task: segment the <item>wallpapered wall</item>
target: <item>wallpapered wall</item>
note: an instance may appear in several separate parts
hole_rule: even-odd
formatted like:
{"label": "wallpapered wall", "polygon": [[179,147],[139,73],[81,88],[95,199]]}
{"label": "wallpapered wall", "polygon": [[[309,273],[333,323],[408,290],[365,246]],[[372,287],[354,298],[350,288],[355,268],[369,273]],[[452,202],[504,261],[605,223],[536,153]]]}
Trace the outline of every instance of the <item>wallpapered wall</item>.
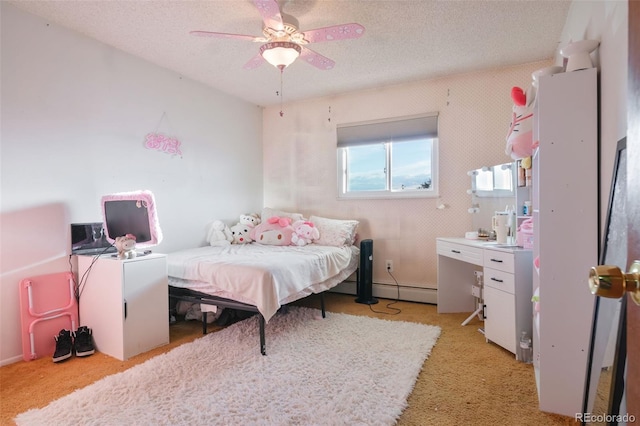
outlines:
{"label": "wallpapered wall", "polygon": [[[394,261],[394,276],[402,286],[433,288],[437,286],[436,237],[461,237],[472,228],[472,219],[467,210],[472,202],[466,191],[471,187],[467,171],[483,166],[507,162],[511,159],[504,154],[505,138],[511,117],[510,91],[513,86],[527,87],[531,82],[531,71],[553,64],[551,60],[508,68],[454,76],[285,105],[283,118],[279,116],[280,106],[267,108],[263,114],[264,192],[265,205],[302,212],[306,217],[312,214],[341,219],[354,218],[360,220],[359,233],[362,238],[372,238],[374,242],[374,283],[393,284],[384,267],[385,258]],[[440,198],[377,200],[337,200],[336,129],[337,124],[417,114],[426,112],[439,112],[439,158]],[[448,207],[442,210],[435,208],[440,202]]]}

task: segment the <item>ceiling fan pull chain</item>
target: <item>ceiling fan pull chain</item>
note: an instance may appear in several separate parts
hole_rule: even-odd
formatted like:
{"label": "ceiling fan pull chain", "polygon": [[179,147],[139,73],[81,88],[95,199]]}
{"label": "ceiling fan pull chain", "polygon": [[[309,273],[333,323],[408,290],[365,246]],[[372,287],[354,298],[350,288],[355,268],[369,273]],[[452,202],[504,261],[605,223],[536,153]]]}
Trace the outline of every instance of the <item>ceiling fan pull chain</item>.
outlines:
{"label": "ceiling fan pull chain", "polygon": [[284,68],[280,68],[280,87],[281,85],[280,92],[280,105],[281,103],[280,117],[283,117],[284,113],[283,112],[283,72]]}

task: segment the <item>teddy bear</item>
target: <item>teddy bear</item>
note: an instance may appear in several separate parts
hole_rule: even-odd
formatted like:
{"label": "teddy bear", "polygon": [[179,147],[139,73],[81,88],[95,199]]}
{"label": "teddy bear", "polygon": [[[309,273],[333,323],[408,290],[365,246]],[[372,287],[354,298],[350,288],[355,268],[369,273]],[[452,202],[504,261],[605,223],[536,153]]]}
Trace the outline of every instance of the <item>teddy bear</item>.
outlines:
{"label": "teddy bear", "polygon": [[294,231],[291,225],[291,219],[286,217],[273,216],[266,221],[251,229],[249,236],[253,240],[260,244],[269,245],[291,245],[291,239]]}
{"label": "teddy bear", "polygon": [[253,227],[240,223],[235,224],[230,229],[233,239],[232,244],[244,244],[251,243],[253,240],[249,236],[250,232]]}
{"label": "teddy bear", "polygon": [[292,245],[303,246],[312,242],[320,237],[318,228],[310,221],[299,220],[299,221],[294,222],[292,226],[294,230],[291,241],[292,241]]}
{"label": "teddy bear", "polygon": [[120,259],[131,259],[135,258],[137,254],[135,250],[136,238],[134,235],[130,234],[123,235],[125,236],[116,237],[115,241],[115,245],[118,253],[117,257]]}
{"label": "teddy bear", "polygon": [[216,220],[211,223],[207,237],[207,242],[212,246],[220,246],[229,245],[234,240],[229,227],[220,220]]}
{"label": "teddy bear", "polygon": [[239,224],[246,225],[252,228],[256,226],[261,223],[261,219],[259,215],[255,213],[251,213],[253,214],[246,214],[240,215],[240,217]]}

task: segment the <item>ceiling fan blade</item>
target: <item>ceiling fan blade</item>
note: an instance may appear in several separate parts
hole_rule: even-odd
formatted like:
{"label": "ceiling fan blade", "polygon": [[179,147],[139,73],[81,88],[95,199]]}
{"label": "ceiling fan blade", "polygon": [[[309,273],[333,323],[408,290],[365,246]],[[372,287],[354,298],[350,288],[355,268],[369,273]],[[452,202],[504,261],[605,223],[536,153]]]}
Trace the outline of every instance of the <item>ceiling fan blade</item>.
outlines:
{"label": "ceiling fan blade", "polygon": [[258,53],[246,63],[243,67],[243,69],[247,70],[251,70],[256,68],[260,66],[264,62],[265,62],[263,58],[260,53]]}
{"label": "ceiling fan blade", "polygon": [[328,70],[332,69],[335,65],[334,61],[306,47],[302,47],[302,51],[300,57],[306,62],[322,70]]}
{"label": "ceiling fan blade", "polygon": [[190,31],[190,34],[193,35],[203,37],[226,38],[247,40],[257,42],[264,42],[267,40],[262,37],[259,37],[247,35],[238,34],[224,33],[204,31]]}
{"label": "ceiling fan blade", "polygon": [[364,34],[365,29],[362,25],[355,23],[351,23],[347,24],[344,24],[321,28],[310,30],[303,32],[304,39],[311,43],[358,38]]}
{"label": "ceiling fan blade", "polygon": [[254,4],[258,10],[263,20],[265,27],[271,28],[280,31],[284,29],[282,18],[279,7],[276,0],[253,0]]}

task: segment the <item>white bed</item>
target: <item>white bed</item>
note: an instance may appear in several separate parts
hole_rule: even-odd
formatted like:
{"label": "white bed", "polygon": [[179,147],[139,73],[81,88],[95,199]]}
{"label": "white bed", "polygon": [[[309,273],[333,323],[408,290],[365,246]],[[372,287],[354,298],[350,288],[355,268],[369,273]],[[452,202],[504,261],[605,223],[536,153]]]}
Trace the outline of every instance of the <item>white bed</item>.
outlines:
{"label": "white bed", "polygon": [[[196,296],[184,300],[199,301],[206,304],[256,311],[261,315],[261,324],[268,322],[281,306],[315,293],[321,293],[337,285],[356,271],[359,263],[359,250],[354,244],[337,247],[312,244],[300,247],[296,246],[284,246],[262,245],[254,242],[249,244],[234,244],[223,246],[208,246],[175,252],[168,255],[168,269],[170,293],[173,297],[181,298],[177,295],[191,294]],[[261,328],[261,352],[265,354],[263,330]],[[229,303],[231,301],[239,302],[241,305]],[[212,298],[201,298],[207,294]]]}

